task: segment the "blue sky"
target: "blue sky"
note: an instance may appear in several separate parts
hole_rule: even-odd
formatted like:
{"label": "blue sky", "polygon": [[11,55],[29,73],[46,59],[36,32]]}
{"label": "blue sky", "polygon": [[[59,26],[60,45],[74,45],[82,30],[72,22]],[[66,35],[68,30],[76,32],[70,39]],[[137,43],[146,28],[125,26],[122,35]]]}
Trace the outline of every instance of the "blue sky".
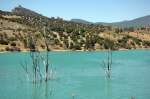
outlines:
{"label": "blue sky", "polygon": [[33,10],[43,15],[50,17],[60,17],[64,19],[69,20],[73,18],[78,18],[83,19],[88,21],[97,22],[116,22],[126,20],[130,20],[139,17],[147,15],[150,15],[150,0],[0,0],[0,10],[4,10],[11,11],[14,7],[18,5],[22,5],[22,6]]}

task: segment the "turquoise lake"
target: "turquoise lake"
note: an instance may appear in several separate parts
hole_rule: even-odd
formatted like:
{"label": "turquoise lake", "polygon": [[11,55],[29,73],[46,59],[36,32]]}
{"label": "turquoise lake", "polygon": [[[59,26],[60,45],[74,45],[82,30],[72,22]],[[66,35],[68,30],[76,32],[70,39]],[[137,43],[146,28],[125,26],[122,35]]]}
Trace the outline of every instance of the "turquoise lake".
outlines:
{"label": "turquoise lake", "polygon": [[107,79],[102,63],[107,57],[107,52],[103,51],[99,52],[71,52],[73,51],[67,52],[49,52],[49,58],[51,67],[55,69],[55,79],[49,80],[46,84],[45,82],[34,84],[27,80],[25,73],[20,64],[22,61],[27,60],[30,65],[30,57],[29,53],[16,53],[18,52],[10,53],[1,53],[0,56],[0,99],[150,99],[150,50],[132,50],[128,51],[114,51],[112,55],[113,59],[111,75],[111,79]]}

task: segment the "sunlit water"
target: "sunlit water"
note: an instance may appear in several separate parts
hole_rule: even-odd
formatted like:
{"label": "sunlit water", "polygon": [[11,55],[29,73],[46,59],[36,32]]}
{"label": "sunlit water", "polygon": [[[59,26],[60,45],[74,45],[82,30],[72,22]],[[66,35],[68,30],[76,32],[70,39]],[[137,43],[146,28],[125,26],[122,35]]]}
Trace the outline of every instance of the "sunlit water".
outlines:
{"label": "sunlit water", "polygon": [[[102,51],[103,52],[49,52],[50,57],[49,59],[52,67],[55,68],[55,79],[49,80],[46,84],[45,82],[34,84],[27,80],[25,73],[20,64],[22,61],[31,59],[29,53],[1,53],[0,56],[0,99],[131,99],[132,96],[135,99],[150,99],[150,50],[134,50],[130,51],[117,51],[113,52],[113,59],[111,79],[107,79],[103,68],[102,61],[107,59],[107,55],[106,57],[106,52]],[[30,61],[29,62],[30,65]]]}

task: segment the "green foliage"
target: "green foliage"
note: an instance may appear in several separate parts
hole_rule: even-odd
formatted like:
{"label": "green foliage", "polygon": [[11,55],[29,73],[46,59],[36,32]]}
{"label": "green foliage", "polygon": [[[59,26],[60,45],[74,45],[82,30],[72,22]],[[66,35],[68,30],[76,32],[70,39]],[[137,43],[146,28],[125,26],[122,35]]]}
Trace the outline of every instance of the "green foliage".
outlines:
{"label": "green foliage", "polygon": [[0,39],[0,44],[4,45],[8,45],[9,43],[9,41],[5,39]]}
{"label": "green foliage", "polygon": [[142,41],[140,39],[133,37],[132,36],[132,40],[137,44],[140,45]]}
{"label": "green foliage", "polygon": [[112,49],[116,49],[114,47],[114,41],[108,39],[104,39],[104,48],[106,49],[110,49],[108,48]]}
{"label": "green foliage", "polygon": [[127,27],[122,30],[129,32],[134,32],[135,28],[134,30],[134,27]]}
{"label": "green foliage", "polygon": [[59,40],[58,39],[54,39],[54,44],[58,45],[59,44]]}
{"label": "green foliage", "polygon": [[45,45],[41,44],[41,48],[44,49],[45,49]]}
{"label": "green foliage", "polygon": [[5,51],[21,51],[20,48],[16,47],[7,47],[6,46]]}
{"label": "green foliage", "polygon": [[8,47],[5,48],[6,51],[10,51],[10,48]]}
{"label": "green foliage", "polygon": [[73,49],[76,50],[81,50],[81,47],[79,43],[75,43],[77,44],[73,45]]}
{"label": "green foliage", "polygon": [[15,37],[11,37],[7,39],[10,41],[16,41],[18,39]]}
{"label": "green foliage", "polygon": [[9,45],[14,46],[16,46],[16,44],[17,43],[13,42]]}
{"label": "green foliage", "polygon": [[123,32],[123,29],[121,28],[115,28],[115,33],[119,33]]}
{"label": "green foliage", "polygon": [[150,47],[150,41],[143,41],[143,43],[142,44],[147,47]]}
{"label": "green foliage", "polygon": [[24,48],[27,48],[28,47],[27,40],[25,37],[23,40]]}

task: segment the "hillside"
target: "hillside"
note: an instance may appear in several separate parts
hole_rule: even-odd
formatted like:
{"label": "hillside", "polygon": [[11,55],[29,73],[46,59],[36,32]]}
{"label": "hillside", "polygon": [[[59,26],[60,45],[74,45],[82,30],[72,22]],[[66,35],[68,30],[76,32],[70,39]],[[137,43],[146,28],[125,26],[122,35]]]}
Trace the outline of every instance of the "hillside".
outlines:
{"label": "hillside", "polygon": [[37,50],[45,50],[46,46],[44,42],[43,36],[43,32],[48,41],[48,45],[51,50],[103,50],[108,49],[110,46],[112,50],[126,49],[146,48],[150,48],[150,28],[148,27],[145,28],[131,29],[120,30],[120,29],[109,25],[93,24],[78,23],[70,21],[66,21],[61,18],[53,18],[55,17],[49,18],[47,17],[37,13],[29,9],[20,6],[13,9],[12,12],[2,11],[0,11],[0,51],[25,51],[29,50],[29,38],[31,38],[35,41],[34,43],[36,47]]}

